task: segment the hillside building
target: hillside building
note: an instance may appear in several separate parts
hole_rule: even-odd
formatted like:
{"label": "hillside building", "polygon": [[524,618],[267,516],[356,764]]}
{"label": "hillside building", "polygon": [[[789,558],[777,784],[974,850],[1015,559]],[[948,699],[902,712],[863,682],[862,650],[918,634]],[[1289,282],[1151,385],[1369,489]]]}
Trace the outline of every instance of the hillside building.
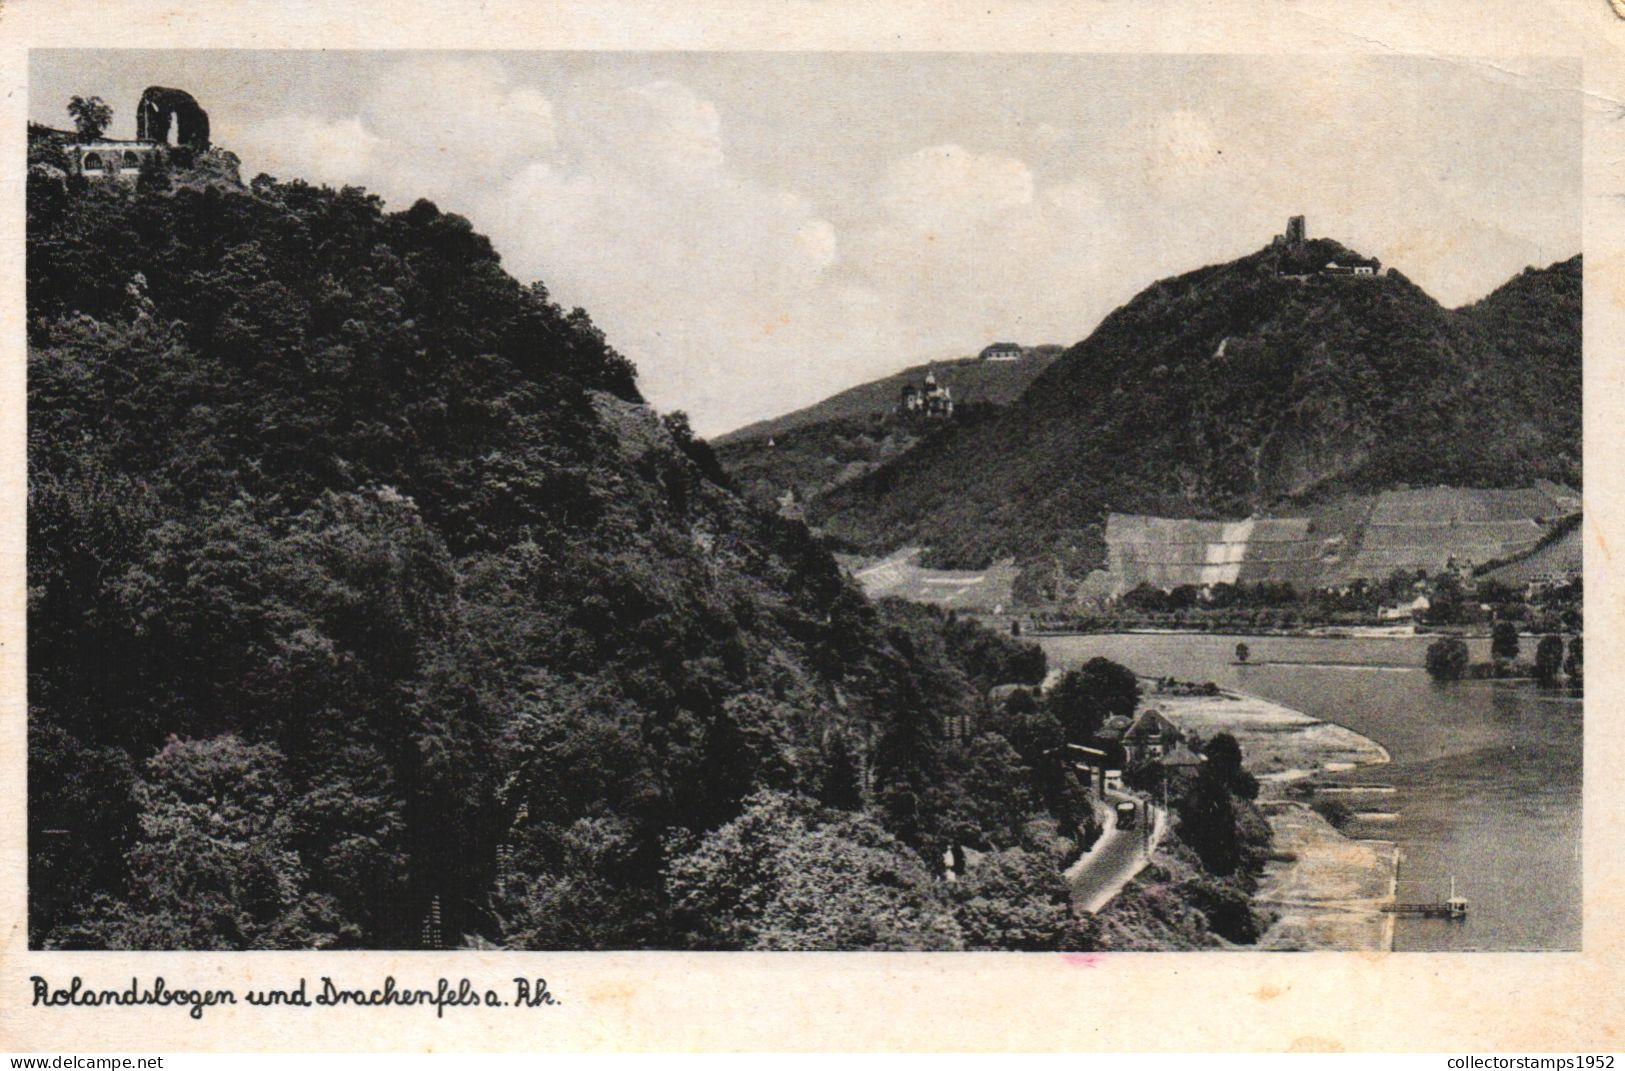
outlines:
{"label": "hillside building", "polygon": [[1184,742],[1177,742],[1158,762],[1170,774],[1184,774],[1197,772],[1205,761],[1204,757],[1194,752]]}
{"label": "hillside building", "polygon": [[[77,130],[62,130],[31,123],[28,128],[29,144],[53,143],[61,149],[70,172],[92,180],[134,181],[149,161],[168,163],[171,153],[179,151],[189,161],[191,153],[206,152],[210,147],[208,116],[191,95],[181,90],[153,86],[144,92],[137,105],[137,139],[118,139],[105,137],[83,138]],[[177,143],[173,147],[168,143],[171,126],[177,129]]]}
{"label": "hillside building", "polygon": [[1431,603],[1427,595],[1420,594],[1408,602],[1401,602],[1396,605],[1379,607],[1379,620],[1386,622],[1414,621],[1419,619],[1430,609]]}
{"label": "hillside building", "polygon": [[1380,260],[1373,258],[1347,257],[1342,261],[1332,260],[1322,267],[1321,274],[1336,276],[1356,276],[1371,277],[1380,273],[1381,266]]}
{"label": "hillside building", "polygon": [[898,413],[907,416],[922,416],[934,418],[946,418],[952,415],[954,406],[951,388],[939,384],[932,372],[928,372],[922,385],[917,387],[912,384],[905,385],[901,392]]}
{"label": "hillside building", "polygon": [[132,181],[139,176],[143,163],[155,156],[162,161],[163,146],[147,142],[106,139],[98,139],[94,141],[74,143],[66,147],[76,172],[90,179],[114,178]]}
{"label": "hillside building", "polygon": [[1132,726],[1123,736],[1122,743],[1130,765],[1160,759],[1184,739],[1178,729],[1156,708],[1150,708],[1140,714]]}
{"label": "hillside building", "polygon": [[1025,356],[1025,349],[1016,343],[1004,342],[996,342],[980,350],[979,360],[1000,362],[1019,361]]}

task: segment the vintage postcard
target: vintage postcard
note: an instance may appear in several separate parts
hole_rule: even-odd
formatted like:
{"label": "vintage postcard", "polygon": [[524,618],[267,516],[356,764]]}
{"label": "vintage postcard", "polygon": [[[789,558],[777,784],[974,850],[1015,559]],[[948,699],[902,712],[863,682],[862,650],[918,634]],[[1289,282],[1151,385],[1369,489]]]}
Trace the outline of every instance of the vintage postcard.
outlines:
{"label": "vintage postcard", "polygon": [[231,3],[196,10],[21,1],[1,9],[4,193],[4,845],[0,1047],[17,1050],[640,1048],[1613,1050],[1621,1047],[1620,807],[1615,486],[1625,175],[1625,19],[1596,2],[1379,5],[362,4],[330,17]]}

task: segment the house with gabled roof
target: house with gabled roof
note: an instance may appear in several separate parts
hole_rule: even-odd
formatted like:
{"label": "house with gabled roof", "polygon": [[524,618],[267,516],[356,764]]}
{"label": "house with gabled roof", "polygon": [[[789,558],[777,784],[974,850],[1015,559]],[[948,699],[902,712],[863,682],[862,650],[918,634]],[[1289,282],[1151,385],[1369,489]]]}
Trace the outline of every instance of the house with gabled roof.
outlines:
{"label": "house with gabled roof", "polygon": [[1177,743],[1157,761],[1164,769],[1172,773],[1194,772],[1205,762],[1205,758],[1194,751],[1182,741]]}
{"label": "house with gabled roof", "polygon": [[1123,737],[1122,741],[1129,764],[1134,765],[1161,758],[1172,750],[1184,738],[1177,728],[1154,706],[1141,713]]}

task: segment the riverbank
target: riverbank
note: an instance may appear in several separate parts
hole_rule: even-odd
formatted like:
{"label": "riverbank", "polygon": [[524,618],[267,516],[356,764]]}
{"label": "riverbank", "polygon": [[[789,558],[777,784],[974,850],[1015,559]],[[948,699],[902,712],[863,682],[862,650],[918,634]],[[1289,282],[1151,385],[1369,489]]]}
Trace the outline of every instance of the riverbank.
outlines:
{"label": "riverbank", "polygon": [[[1235,626],[1229,623],[1207,627],[1196,625],[1183,626],[1102,621],[1095,627],[1047,627],[1041,623],[1031,622],[1026,627],[1026,634],[1035,638],[1100,635],[1198,635],[1278,638],[1291,637],[1347,639],[1405,637],[1436,634],[1425,629],[1419,630],[1412,624],[1396,625],[1347,625],[1327,624],[1284,627],[1276,626]],[[1470,638],[1477,633],[1451,632],[1447,634]]]}
{"label": "riverbank", "polygon": [[1259,803],[1271,825],[1277,859],[1268,863],[1253,901],[1278,917],[1256,947],[1268,950],[1331,950],[1386,951],[1392,948],[1394,916],[1382,908],[1395,897],[1399,858],[1397,844],[1381,840],[1357,840],[1344,835],[1302,801],[1284,798],[1287,784],[1317,775],[1390,762],[1385,748],[1359,733],[1262,698],[1228,689],[1213,696],[1154,696],[1150,698],[1180,730],[1208,737],[1223,731],[1236,737],[1249,768],[1262,783]]}
{"label": "riverbank", "polygon": [[1400,850],[1392,841],[1349,839],[1303,802],[1271,799],[1263,804],[1274,835],[1274,847],[1284,861],[1268,863],[1253,902],[1276,913],[1277,920],[1255,946],[1261,950],[1286,951],[1327,950],[1350,951],[1387,951],[1392,950],[1395,916],[1382,908],[1395,900]]}
{"label": "riverbank", "polygon": [[1240,744],[1248,769],[1267,785],[1368,765],[1386,765],[1391,759],[1386,749],[1359,733],[1271,701],[1230,689],[1219,689],[1214,696],[1148,695],[1148,704],[1159,707],[1180,730],[1207,738],[1219,732],[1231,733]]}
{"label": "riverbank", "polygon": [[[1101,636],[1198,636],[1236,639],[1281,638],[1359,640],[1366,639],[1457,638],[1465,640],[1488,640],[1492,634],[1485,626],[1417,626],[1413,624],[1362,625],[1343,625],[1329,624],[1285,627],[1235,626],[1227,625],[1213,627],[1103,623],[1090,627],[1048,627],[1029,619],[1022,634],[1032,639]],[[1520,632],[1520,639],[1538,640],[1544,632]],[[1022,615],[1016,614],[1010,619],[1019,621]]]}

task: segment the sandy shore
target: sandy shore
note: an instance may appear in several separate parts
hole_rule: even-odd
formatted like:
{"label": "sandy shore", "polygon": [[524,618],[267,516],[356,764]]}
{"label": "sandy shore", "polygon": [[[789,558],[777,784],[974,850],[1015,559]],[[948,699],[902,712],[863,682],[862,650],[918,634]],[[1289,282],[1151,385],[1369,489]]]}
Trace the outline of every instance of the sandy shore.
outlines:
{"label": "sandy shore", "polygon": [[1179,729],[1206,737],[1226,731],[1238,740],[1248,768],[1265,783],[1288,781],[1365,765],[1380,765],[1391,761],[1386,750],[1368,738],[1336,724],[1316,719],[1302,712],[1244,693],[1224,690],[1214,697],[1148,695],[1146,705],[1159,707]]}
{"label": "sandy shore", "polygon": [[1387,750],[1359,733],[1254,696],[1227,691],[1212,697],[1148,696],[1148,704],[1160,707],[1177,728],[1207,737],[1222,731],[1236,736],[1247,766],[1263,783],[1260,802],[1275,835],[1275,849],[1284,858],[1268,864],[1254,900],[1279,916],[1257,947],[1272,950],[1390,950],[1395,917],[1381,909],[1394,898],[1399,857],[1397,845],[1383,840],[1355,840],[1345,836],[1303,802],[1281,798],[1287,782],[1320,774],[1388,763]]}
{"label": "sandy shore", "polygon": [[1319,950],[1386,951],[1391,949],[1395,916],[1382,910],[1382,905],[1393,900],[1397,881],[1398,847],[1390,841],[1349,839],[1302,802],[1269,800],[1265,805],[1275,837],[1275,850],[1295,857],[1289,862],[1269,862],[1254,901],[1274,911],[1279,917],[1257,944],[1260,950]]}

